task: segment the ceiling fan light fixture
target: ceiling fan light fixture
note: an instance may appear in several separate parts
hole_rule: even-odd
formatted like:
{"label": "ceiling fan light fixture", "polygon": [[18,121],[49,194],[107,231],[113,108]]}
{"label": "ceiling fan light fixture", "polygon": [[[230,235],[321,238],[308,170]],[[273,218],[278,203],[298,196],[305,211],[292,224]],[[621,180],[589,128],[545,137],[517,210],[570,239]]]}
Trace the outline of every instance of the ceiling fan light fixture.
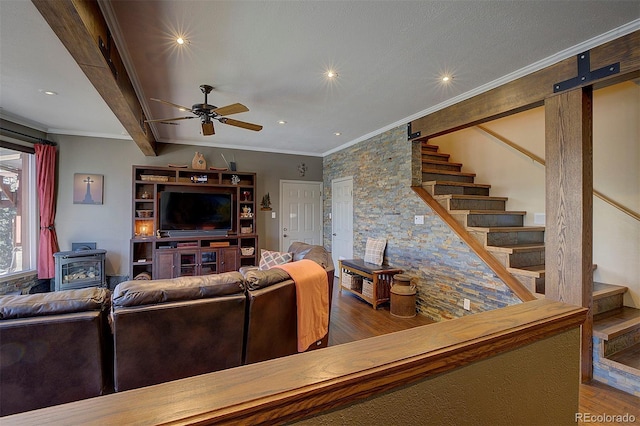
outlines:
{"label": "ceiling fan light fixture", "polygon": [[285,125],[287,122],[284,120],[280,120],[279,119],[278,124],[283,125]]}

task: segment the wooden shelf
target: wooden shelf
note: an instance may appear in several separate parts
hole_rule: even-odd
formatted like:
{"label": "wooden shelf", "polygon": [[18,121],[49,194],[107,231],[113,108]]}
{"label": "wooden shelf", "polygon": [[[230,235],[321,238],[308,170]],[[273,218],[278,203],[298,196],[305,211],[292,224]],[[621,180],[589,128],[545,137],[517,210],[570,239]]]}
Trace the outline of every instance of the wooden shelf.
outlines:
{"label": "wooden shelf", "polygon": [[[130,253],[130,280],[142,273],[150,274],[154,278],[166,278],[174,276],[215,273],[236,270],[241,266],[257,264],[258,240],[256,225],[256,174],[252,172],[205,170],[159,166],[133,165],[132,172],[133,195],[132,202],[132,233]],[[227,194],[231,194],[234,214],[232,230],[225,236],[200,235],[159,238],[157,234],[159,229],[159,194],[166,190],[175,191],[181,188],[191,192],[197,187],[203,192],[223,191]],[[190,251],[196,258],[192,266],[181,261],[181,256]],[[240,247],[254,247],[254,254],[250,256],[241,256]],[[152,210],[151,217],[137,217],[136,210]],[[252,217],[240,217],[244,207],[251,209]],[[227,246],[210,247],[211,242],[228,242]],[[240,227],[251,228],[252,232],[244,234],[240,232]],[[197,178],[205,176],[206,182],[193,182],[192,178]],[[210,254],[215,257],[216,261],[203,261]],[[193,243],[191,247],[179,243]],[[138,263],[139,259],[146,259]]]}

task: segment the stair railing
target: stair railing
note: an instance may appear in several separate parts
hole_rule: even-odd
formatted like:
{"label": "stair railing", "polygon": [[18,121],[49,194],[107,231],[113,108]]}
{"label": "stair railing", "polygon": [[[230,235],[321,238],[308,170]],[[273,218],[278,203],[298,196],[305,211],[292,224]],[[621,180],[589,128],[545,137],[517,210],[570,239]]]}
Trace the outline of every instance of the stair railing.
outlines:
{"label": "stair railing", "polygon": [[[513,142],[487,128],[477,124],[477,128],[516,150],[545,167],[545,160]],[[597,197],[626,214],[639,221],[640,221],[640,214],[624,206],[593,188],[593,195]]]}

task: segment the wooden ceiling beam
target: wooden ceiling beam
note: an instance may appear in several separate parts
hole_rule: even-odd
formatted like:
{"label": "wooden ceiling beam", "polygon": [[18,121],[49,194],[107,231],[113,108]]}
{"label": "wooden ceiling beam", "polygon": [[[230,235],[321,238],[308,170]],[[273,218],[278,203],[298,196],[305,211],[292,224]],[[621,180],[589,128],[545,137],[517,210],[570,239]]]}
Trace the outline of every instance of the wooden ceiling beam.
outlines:
{"label": "wooden ceiling beam", "polygon": [[105,19],[96,0],[31,0],[101,96],[144,154],[148,156],[156,156],[156,143],[132,84],[119,54],[113,42]]}
{"label": "wooden ceiling beam", "polygon": [[[546,98],[554,95],[554,84],[577,77],[577,60],[574,56],[540,70],[448,107],[412,121],[410,130],[412,134],[420,131],[420,139],[427,139],[479,124],[522,111],[543,105]],[[592,85],[596,88],[637,78],[640,67],[640,30],[590,49],[590,61],[591,71],[619,62],[620,66],[619,73],[585,83],[581,86]]]}

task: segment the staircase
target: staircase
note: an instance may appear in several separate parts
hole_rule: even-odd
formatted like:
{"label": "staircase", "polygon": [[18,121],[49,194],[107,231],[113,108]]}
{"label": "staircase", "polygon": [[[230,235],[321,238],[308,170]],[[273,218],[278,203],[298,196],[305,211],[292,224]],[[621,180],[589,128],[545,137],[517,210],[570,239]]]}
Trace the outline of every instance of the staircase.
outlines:
{"label": "staircase", "polygon": [[[514,278],[537,297],[544,297],[545,287],[545,228],[541,226],[523,226],[526,212],[506,210],[507,197],[490,197],[490,185],[475,183],[475,174],[462,172],[462,164],[449,161],[449,154],[439,153],[439,147],[422,140],[421,144],[422,166],[422,186],[432,198],[423,197],[449,225],[460,225],[475,241],[467,241],[470,246],[477,246],[476,242],[488,253]],[[593,305],[594,312],[593,343],[594,379],[640,397],[640,310],[623,306],[623,295],[628,288],[594,282]]]}

